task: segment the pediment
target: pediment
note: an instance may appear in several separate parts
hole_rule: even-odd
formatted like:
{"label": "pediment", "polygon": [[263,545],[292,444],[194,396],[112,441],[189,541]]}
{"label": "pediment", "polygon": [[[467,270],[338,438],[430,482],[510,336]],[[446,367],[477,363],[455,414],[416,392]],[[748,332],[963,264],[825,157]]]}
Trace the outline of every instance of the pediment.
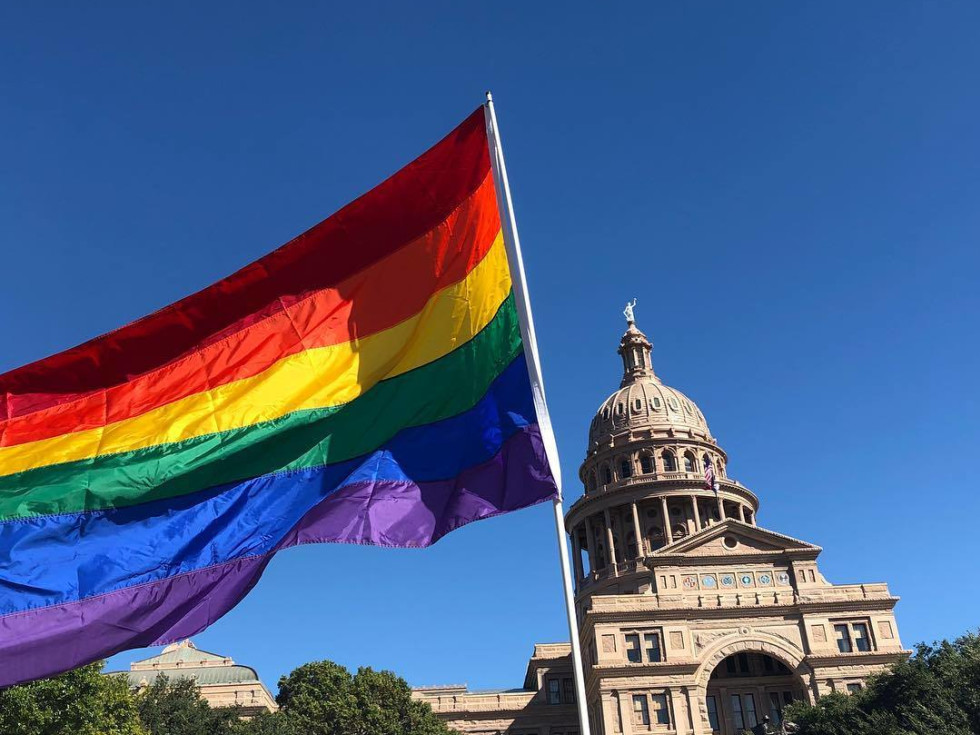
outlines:
{"label": "pediment", "polygon": [[773,555],[790,552],[797,552],[806,556],[819,554],[821,550],[818,546],[756,526],[750,525],[734,519],[728,519],[721,523],[712,525],[698,533],[672,543],[653,552],[648,558],[655,560],[671,557],[733,557],[758,554]]}

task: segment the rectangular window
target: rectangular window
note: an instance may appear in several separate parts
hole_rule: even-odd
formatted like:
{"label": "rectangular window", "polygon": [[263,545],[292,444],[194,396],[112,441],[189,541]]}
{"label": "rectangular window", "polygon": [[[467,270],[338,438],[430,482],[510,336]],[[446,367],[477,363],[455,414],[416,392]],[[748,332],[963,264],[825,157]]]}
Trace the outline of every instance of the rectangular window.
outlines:
{"label": "rectangular window", "polygon": [[648,726],[650,725],[650,718],[648,700],[646,695],[633,695],[632,699],[633,703],[634,720],[634,724]]}
{"label": "rectangular window", "polygon": [[547,680],[548,698],[548,704],[553,705],[561,704],[561,689],[560,691],[561,681],[557,678],[550,678]]}
{"label": "rectangular window", "polygon": [[706,699],[707,712],[710,726],[713,732],[720,732],[720,724],[717,707],[717,699],[713,696],[708,696]]}
{"label": "rectangular window", "polygon": [[754,695],[750,694],[743,695],[744,712],[746,725],[749,729],[754,727],[759,723],[757,722],[756,709]]}
{"label": "rectangular window", "polygon": [[781,707],[780,696],[778,692],[770,692],[769,695],[770,702],[769,713],[770,718],[775,725],[779,725],[781,718]]}
{"label": "rectangular window", "polygon": [[634,633],[625,635],[627,658],[629,662],[638,663],[642,662],[640,644],[640,638],[639,634]]}
{"label": "rectangular window", "polygon": [[660,635],[656,633],[648,633],[643,636],[647,660],[649,662],[661,662],[661,657]]}
{"label": "rectangular window", "polygon": [[733,717],[736,730],[740,731],[745,729],[745,723],[742,711],[741,697],[734,693],[731,697],[731,701]]}
{"label": "rectangular window", "polygon": [[862,689],[862,685],[859,683],[850,683],[846,685],[846,687],[849,694],[854,694],[860,692]]}
{"label": "rectangular window", "polygon": [[853,637],[856,649],[862,652],[867,652],[871,650],[869,631],[867,625],[863,623],[856,623],[852,625]]}
{"label": "rectangular window", "polygon": [[668,705],[667,694],[655,694],[651,696],[653,703],[653,708],[655,715],[655,720],[657,724],[666,725],[670,725],[670,715]]}
{"label": "rectangular window", "polygon": [[868,652],[873,649],[869,625],[865,622],[840,622],[834,624],[835,636],[839,651],[843,653],[850,653],[854,651]]}
{"label": "rectangular window", "polygon": [[569,704],[575,703],[576,699],[575,693],[574,682],[574,678],[564,678],[562,681],[562,686],[563,690],[562,695],[564,704]]}

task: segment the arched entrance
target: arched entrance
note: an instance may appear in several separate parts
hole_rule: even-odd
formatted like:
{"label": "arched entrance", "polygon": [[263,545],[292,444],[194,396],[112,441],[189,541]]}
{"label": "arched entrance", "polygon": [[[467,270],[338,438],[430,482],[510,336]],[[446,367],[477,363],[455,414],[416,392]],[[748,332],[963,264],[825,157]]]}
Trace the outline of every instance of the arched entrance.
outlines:
{"label": "arched entrance", "polygon": [[700,726],[695,732],[718,735],[738,735],[754,726],[767,715],[775,725],[787,703],[800,700],[813,703],[813,671],[805,661],[804,652],[785,638],[744,628],[736,633],[722,638],[704,652],[696,680]]}
{"label": "arched entrance", "polygon": [[737,735],[756,726],[767,715],[772,725],[778,725],[782,718],[782,709],[791,703],[805,698],[805,689],[802,679],[781,661],[765,653],[746,651],[732,654],[724,658],[715,668],[708,681],[705,699],[705,708],[711,732],[721,735]]}

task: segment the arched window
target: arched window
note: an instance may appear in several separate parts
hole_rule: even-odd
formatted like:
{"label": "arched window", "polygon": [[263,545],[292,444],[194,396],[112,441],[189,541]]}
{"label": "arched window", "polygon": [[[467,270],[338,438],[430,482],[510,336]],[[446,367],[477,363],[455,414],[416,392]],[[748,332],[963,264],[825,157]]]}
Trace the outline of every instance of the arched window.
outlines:
{"label": "arched window", "polygon": [[611,470],[609,465],[603,465],[601,470],[603,483],[607,485],[611,483],[613,479]]}
{"label": "arched window", "polygon": [[638,551],[635,532],[631,530],[627,533],[626,538],[627,555],[628,559],[632,560],[638,558]]}
{"label": "arched window", "polygon": [[677,470],[676,460],[673,452],[668,450],[663,452],[662,456],[664,471],[669,472],[673,472]]}
{"label": "arched window", "polygon": [[687,528],[684,524],[674,524],[672,527],[672,538],[675,540],[685,537],[688,533]]}
{"label": "arched window", "polygon": [[602,417],[604,420],[608,420],[610,416],[610,411],[608,407],[605,407],[602,412]]}
{"label": "arched window", "polygon": [[661,408],[661,401],[659,397],[653,397],[651,401],[651,406],[655,411],[659,411]]}
{"label": "arched window", "polygon": [[696,472],[696,460],[694,456],[691,452],[686,452],[684,455],[684,470],[687,472]]}
{"label": "arched window", "polygon": [[664,536],[661,528],[650,526],[647,531],[647,536],[651,549],[656,549],[661,547],[665,544],[664,540]]}
{"label": "arched window", "polygon": [[632,464],[629,458],[625,458],[621,458],[620,465],[620,479],[626,479],[632,477]]}
{"label": "arched window", "polygon": [[616,411],[617,415],[622,415],[624,411],[624,406],[622,402],[618,402],[617,405]]}
{"label": "arched window", "polygon": [[644,474],[649,474],[653,473],[653,457],[648,454],[642,454],[640,457],[641,472]]}
{"label": "arched window", "polygon": [[643,404],[641,399],[637,398],[634,402],[634,406],[636,411],[638,412],[642,410],[642,408]]}

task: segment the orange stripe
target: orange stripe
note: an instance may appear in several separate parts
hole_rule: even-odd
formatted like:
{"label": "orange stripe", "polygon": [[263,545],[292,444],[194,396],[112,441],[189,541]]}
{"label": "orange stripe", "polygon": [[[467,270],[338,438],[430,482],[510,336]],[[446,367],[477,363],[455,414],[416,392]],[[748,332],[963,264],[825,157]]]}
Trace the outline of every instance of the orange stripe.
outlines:
{"label": "orange stripe", "polygon": [[463,280],[491,249],[500,226],[492,177],[488,174],[479,188],[436,228],[333,288],[316,291],[312,296],[283,308],[240,331],[225,336],[172,363],[97,393],[70,397],[57,405],[0,422],[0,446],[10,446],[109,425],[144,413],[214,387],[259,374],[281,359],[308,349],[349,342],[385,330],[418,313],[436,291]]}

